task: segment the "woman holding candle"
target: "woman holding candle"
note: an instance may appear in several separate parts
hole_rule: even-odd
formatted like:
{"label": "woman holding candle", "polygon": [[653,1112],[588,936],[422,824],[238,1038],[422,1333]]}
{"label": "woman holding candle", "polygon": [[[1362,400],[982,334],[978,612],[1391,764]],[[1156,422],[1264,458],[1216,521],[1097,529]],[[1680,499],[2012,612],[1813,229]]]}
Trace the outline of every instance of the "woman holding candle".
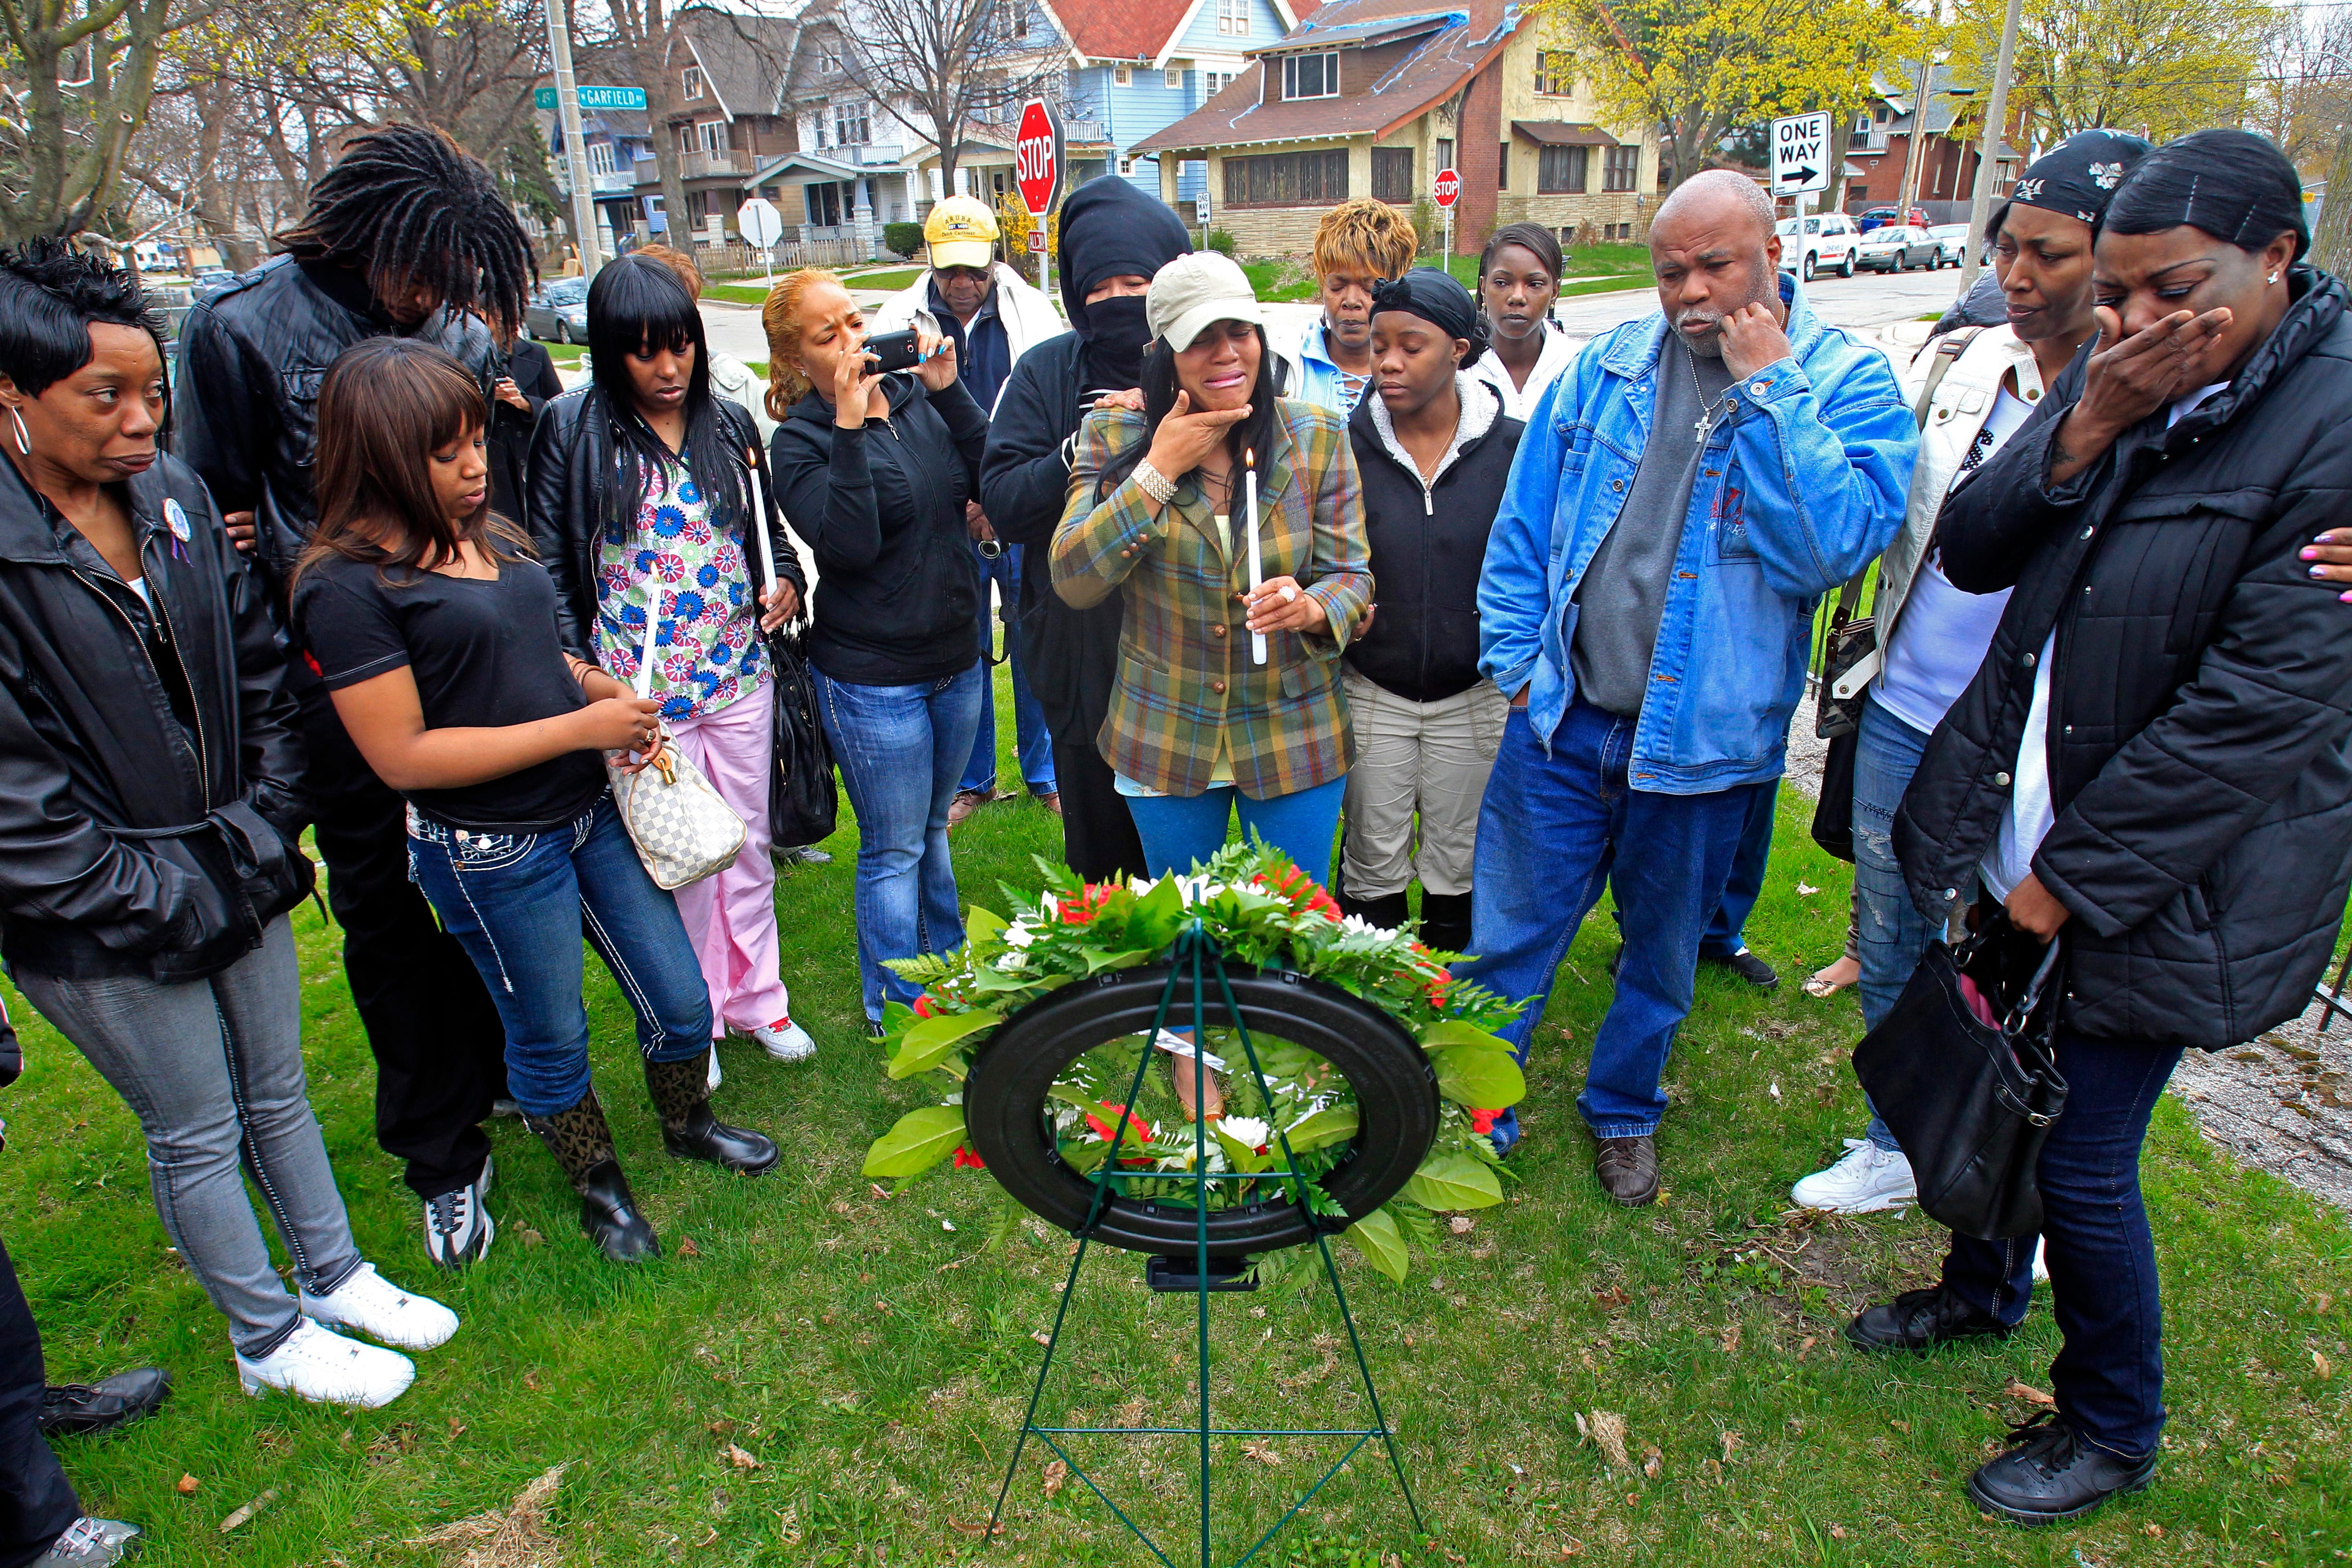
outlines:
{"label": "woman holding candle", "polygon": [[772,1167],[779,1155],[767,1137],[719,1122],[709,1108],[709,998],[675,901],[648,878],[608,794],[604,752],[633,752],[642,765],[660,750],[659,707],[562,646],[557,588],[520,532],[488,511],[484,404],[471,374],[444,352],[417,341],[378,337],[346,351],[323,380],[319,404],[318,531],[294,573],[293,616],[342,722],[367,764],[407,802],[411,875],[484,978],[506,1033],[509,1090],[582,1198],[583,1227],[615,1262],[659,1255],[653,1228],[635,1205],[590,1077],[581,939],[585,931],[636,1013],[638,1044],[668,1152],[751,1174]]}
{"label": "woman holding candle", "polygon": [[804,579],[791,543],[771,510],[757,505],[759,438],[749,411],[711,391],[712,360],[693,294],[664,259],[632,255],[601,270],[587,299],[593,383],[551,403],[533,443],[529,526],[558,591],[558,618],[567,649],[635,684],[649,633],[656,649],[649,689],[676,743],[746,826],[745,843],[731,866],[676,893],[709,994],[714,1038],[732,1026],[781,1061],[806,1060],[815,1050],[808,1034],[792,1021],[781,966],[767,808],[774,733],[773,689],[760,632],[775,629],[797,612]]}
{"label": "woman holding candle", "polygon": [[1318,881],[1326,876],[1353,739],[1338,677],[1340,654],[1367,611],[1371,589],[1356,466],[1339,417],[1311,405],[1276,397],[1256,300],[1243,272],[1232,260],[1210,251],[1181,257],[1158,271],[1145,298],[1151,343],[1143,363],[1140,414],[1119,406],[1095,411],[1080,428],[1066,511],[1054,541],[1053,575],[1057,595],[1080,609],[1120,593],[1125,605],[1117,682],[1097,744],[1133,814],[1150,870],[1184,869],[1215,852],[1238,810],[1242,829],[1280,847]]}

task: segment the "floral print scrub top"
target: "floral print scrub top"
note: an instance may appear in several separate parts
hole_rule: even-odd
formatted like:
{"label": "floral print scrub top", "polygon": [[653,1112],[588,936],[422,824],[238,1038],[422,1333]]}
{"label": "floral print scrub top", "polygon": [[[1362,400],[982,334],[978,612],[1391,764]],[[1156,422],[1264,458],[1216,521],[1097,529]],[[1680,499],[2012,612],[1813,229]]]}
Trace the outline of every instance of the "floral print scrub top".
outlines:
{"label": "floral print scrub top", "polygon": [[765,650],[756,633],[756,605],[741,547],[712,527],[709,501],[684,466],[669,462],[650,469],[633,530],[621,521],[609,525],[598,546],[598,613],[594,632],[598,663],[625,685],[635,682],[650,590],[659,587],[661,617],[651,693],[666,720],[706,717],[756,691],[768,674]]}

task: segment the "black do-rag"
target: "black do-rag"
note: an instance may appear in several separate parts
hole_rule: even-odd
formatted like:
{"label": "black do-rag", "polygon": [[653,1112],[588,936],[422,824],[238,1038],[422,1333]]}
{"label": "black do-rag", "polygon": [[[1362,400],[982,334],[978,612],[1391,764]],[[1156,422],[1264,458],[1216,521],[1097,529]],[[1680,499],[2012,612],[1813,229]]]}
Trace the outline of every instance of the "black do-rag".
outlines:
{"label": "black do-rag", "polygon": [[1422,267],[1410,269],[1398,279],[1375,282],[1372,292],[1372,313],[1405,312],[1427,321],[1452,338],[1467,340],[1472,347],[1461,363],[1465,369],[1481,356],[1489,343],[1486,325],[1474,300],[1465,286],[1439,268]]}
{"label": "black do-rag", "polygon": [[1086,343],[1081,369],[1086,390],[1131,388],[1139,384],[1142,355],[1150,339],[1140,297],[1086,304],[1086,294],[1106,279],[1126,274],[1150,279],[1168,262],[1192,250],[1190,236],[1171,207],[1114,174],[1089,180],[1072,192],[1062,204],[1058,238],[1063,302],[1069,322]]}
{"label": "black do-rag", "polygon": [[2113,193],[2132,167],[2152,149],[2152,143],[2139,137],[2105,130],[2079,132],[2025,168],[2011,194],[2010,202],[2059,213],[2097,226]]}

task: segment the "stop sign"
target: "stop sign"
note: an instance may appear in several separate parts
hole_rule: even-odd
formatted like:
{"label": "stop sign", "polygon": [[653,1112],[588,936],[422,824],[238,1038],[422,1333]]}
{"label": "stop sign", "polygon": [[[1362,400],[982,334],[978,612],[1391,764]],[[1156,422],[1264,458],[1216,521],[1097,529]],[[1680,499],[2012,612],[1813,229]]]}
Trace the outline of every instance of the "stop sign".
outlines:
{"label": "stop sign", "polygon": [[1460,180],[1457,171],[1450,166],[1437,172],[1434,182],[1434,199],[1440,208],[1450,208],[1456,203],[1460,190]]}
{"label": "stop sign", "polygon": [[1016,184],[1030,213],[1041,218],[1049,214],[1059,191],[1063,169],[1061,128],[1058,120],[1042,100],[1033,100],[1024,104],[1017,126],[1015,150]]}

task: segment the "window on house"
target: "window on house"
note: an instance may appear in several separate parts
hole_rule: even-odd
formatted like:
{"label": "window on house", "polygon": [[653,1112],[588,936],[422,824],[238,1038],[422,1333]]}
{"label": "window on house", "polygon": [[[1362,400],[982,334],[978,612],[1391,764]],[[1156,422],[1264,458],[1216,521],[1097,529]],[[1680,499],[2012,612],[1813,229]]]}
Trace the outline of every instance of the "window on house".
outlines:
{"label": "window on house", "polygon": [[1118,64],[1112,67],[1112,86],[1118,88],[1125,88],[1130,86],[1132,81],[1132,68],[1130,65]]}
{"label": "window on house", "polygon": [[586,147],[587,160],[593,175],[609,175],[617,172],[614,147],[609,142],[590,142]]}
{"label": "window on house", "polygon": [[1284,57],[1284,100],[1296,100],[1339,96],[1339,52],[1333,51],[1319,54]]}
{"label": "window on house", "polygon": [[1449,138],[1439,138],[1433,146],[1437,170],[1454,168],[1454,142]]}
{"label": "window on house", "polygon": [[1608,148],[1604,152],[1604,192],[1630,192],[1635,189],[1638,174],[1640,150],[1638,144]]}
{"label": "window on house", "polygon": [[1003,6],[1002,26],[1004,36],[1013,38],[1026,38],[1029,31],[1029,16],[1026,0],[1005,0]]}
{"label": "window on house", "polygon": [[840,146],[862,146],[869,143],[871,140],[868,102],[861,100],[838,103],[834,106],[834,134],[835,143]]}
{"label": "window on house", "polygon": [[832,182],[812,182],[803,186],[808,225],[822,226],[837,226],[842,221],[841,186]]}
{"label": "window on house", "polygon": [[1184,85],[1185,70],[1171,67],[1164,69],[1163,76],[1163,85],[1168,90],[1181,90]]}
{"label": "window on house", "polygon": [[1371,149],[1371,196],[1390,203],[1409,204],[1413,200],[1413,151],[1411,147],[1392,148],[1376,146]]}
{"label": "window on house", "polygon": [[1117,173],[1121,176],[1128,176],[1133,174],[1136,162],[1132,157],[1122,155],[1117,159]]}
{"label": "window on house", "polygon": [[842,68],[839,54],[830,51],[819,53],[817,63],[819,75],[828,75],[837,74]]}
{"label": "window on house", "polygon": [[1588,188],[1589,148],[1579,146],[1545,146],[1539,148],[1538,194],[1583,194]]}
{"label": "window on house", "polygon": [[1223,163],[1226,206],[1327,205],[1348,199],[1348,155],[1344,149],[1321,152],[1225,158]]}
{"label": "window on house", "polygon": [[1508,191],[1511,152],[1511,145],[1508,142],[1499,142],[1498,162],[1498,190]]}
{"label": "window on house", "polygon": [[1250,33],[1249,0],[1217,0],[1217,30],[1220,35],[1246,36]]}
{"label": "window on house", "polygon": [[1575,82],[1575,57],[1572,50],[1538,50],[1535,61],[1535,90],[1538,95],[1565,97],[1572,94]]}
{"label": "window on house", "polygon": [[726,148],[726,127],[723,121],[701,122],[697,128],[700,151],[714,157],[723,154]]}
{"label": "window on house", "polygon": [[1858,113],[1852,133],[1853,139],[1866,141],[1872,133],[1874,121],[1872,115],[1866,112]]}
{"label": "window on house", "polygon": [[688,67],[682,73],[684,99],[689,101],[699,100],[705,95],[705,72],[699,67]]}
{"label": "window on house", "polygon": [[689,154],[697,150],[696,132],[695,126],[689,125],[678,127],[677,133],[678,151],[683,154]]}

